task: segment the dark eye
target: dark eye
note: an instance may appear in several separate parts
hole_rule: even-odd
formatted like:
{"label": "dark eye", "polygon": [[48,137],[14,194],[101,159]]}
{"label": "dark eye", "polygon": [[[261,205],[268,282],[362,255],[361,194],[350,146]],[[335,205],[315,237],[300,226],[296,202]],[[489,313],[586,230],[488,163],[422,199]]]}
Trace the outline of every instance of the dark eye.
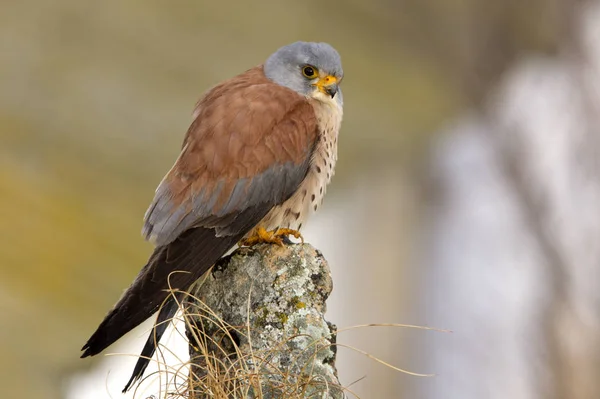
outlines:
{"label": "dark eye", "polygon": [[304,76],[310,79],[316,78],[317,76],[317,72],[316,68],[307,65],[303,67],[302,72]]}

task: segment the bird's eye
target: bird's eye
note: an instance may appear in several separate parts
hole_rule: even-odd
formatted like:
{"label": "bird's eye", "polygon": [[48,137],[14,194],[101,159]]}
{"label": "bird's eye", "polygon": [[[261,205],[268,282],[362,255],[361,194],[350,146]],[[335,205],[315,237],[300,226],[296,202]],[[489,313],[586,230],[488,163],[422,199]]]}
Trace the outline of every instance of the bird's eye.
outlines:
{"label": "bird's eye", "polygon": [[302,68],[302,72],[304,76],[310,79],[316,78],[317,76],[317,69],[314,67],[307,65]]}

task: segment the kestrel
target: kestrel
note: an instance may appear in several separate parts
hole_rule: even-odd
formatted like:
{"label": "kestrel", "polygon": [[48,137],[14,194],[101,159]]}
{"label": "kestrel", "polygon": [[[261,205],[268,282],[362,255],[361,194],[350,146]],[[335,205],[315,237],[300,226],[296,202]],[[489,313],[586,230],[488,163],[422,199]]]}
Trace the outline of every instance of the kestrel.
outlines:
{"label": "kestrel", "polygon": [[158,187],[146,215],[142,234],[156,246],[146,265],[84,346],[82,357],[96,355],[158,311],[156,323],[143,349],[132,375],[123,392],[127,391],[143,374],[170,319],[176,312],[178,305],[169,288],[179,297],[221,257],[238,243],[249,245],[258,242],[280,243],[289,235],[300,237],[299,231],[309,215],[318,209],[333,174],[337,156],[337,140],[343,113],[343,98],[339,85],[343,77],[340,55],[327,43],[296,42],[278,49],[266,62],[220,84],[206,92],[196,106],[194,119],[185,136],[181,153]]}

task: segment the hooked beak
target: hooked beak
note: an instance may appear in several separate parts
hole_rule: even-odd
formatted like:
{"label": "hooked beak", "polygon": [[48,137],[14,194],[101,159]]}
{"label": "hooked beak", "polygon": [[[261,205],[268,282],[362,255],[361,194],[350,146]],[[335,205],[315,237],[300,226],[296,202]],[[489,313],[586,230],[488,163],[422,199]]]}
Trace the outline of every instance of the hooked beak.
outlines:
{"label": "hooked beak", "polygon": [[334,76],[329,75],[320,79],[316,84],[317,88],[323,93],[330,96],[332,98],[337,94],[338,90],[338,79]]}
{"label": "hooked beak", "polygon": [[324,86],[325,92],[333,98],[336,94],[338,91],[338,85],[336,83],[326,86]]}

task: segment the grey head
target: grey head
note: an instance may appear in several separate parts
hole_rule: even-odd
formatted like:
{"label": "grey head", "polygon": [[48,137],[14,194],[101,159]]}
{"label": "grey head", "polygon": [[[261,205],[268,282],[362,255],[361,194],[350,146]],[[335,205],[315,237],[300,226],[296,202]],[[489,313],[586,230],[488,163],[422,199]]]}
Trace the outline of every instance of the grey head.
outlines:
{"label": "grey head", "polygon": [[278,84],[291,89],[302,95],[324,101],[333,99],[341,106],[343,102],[342,95],[339,85],[343,77],[343,72],[340,55],[332,46],[326,43],[304,42],[295,42],[279,49],[268,58],[264,66],[265,76]]}

